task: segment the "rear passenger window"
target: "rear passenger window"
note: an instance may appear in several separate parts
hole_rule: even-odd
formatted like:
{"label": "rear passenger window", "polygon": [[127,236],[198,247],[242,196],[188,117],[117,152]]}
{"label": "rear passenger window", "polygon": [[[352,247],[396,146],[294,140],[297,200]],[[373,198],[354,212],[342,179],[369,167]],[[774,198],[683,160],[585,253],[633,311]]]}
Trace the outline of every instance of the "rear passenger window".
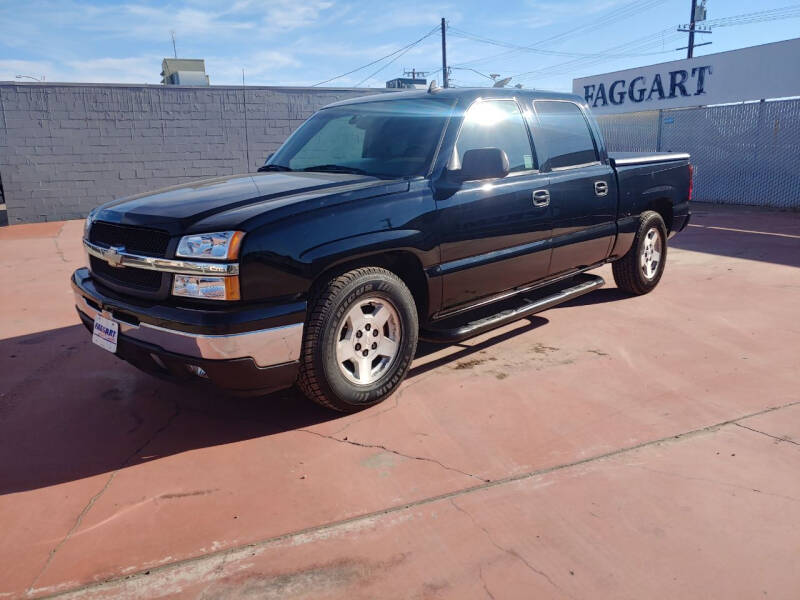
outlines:
{"label": "rear passenger window", "polygon": [[454,152],[460,164],[466,151],[475,149],[498,148],[506,152],[509,162],[509,172],[535,169],[536,167],[525,122],[516,102],[512,100],[499,100],[497,101],[479,101],[472,104],[465,116]]}
{"label": "rear passenger window", "polygon": [[598,161],[597,150],[587,120],[578,106],[572,102],[550,101],[536,101],[535,106],[538,122],[534,135],[541,162],[553,169],[592,163]]}

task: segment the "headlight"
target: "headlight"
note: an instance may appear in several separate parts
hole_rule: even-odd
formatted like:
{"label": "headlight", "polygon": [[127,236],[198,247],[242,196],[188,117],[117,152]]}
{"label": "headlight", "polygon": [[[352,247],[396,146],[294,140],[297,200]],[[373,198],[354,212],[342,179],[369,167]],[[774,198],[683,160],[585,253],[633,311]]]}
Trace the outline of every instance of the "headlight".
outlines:
{"label": "headlight", "polygon": [[211,259],[237,259],[244,232],[236,231],[226,231],[191,235],[182,237],[177,248],[176,256],[184,258]]}
{"label": "headlight", "polygon": [[200,276],[176,274],[173,279],[172,292],[174,296],[213,300],[240,300],[239,280],[238,276],[219,277],[215,276]]}

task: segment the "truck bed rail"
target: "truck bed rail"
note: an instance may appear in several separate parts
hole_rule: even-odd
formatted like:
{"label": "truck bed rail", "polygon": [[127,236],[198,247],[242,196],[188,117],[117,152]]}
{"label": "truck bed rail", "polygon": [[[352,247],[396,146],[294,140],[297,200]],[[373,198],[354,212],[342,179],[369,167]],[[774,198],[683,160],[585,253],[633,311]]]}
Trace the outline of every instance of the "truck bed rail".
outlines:
{"label": "truck bed rail", "polygon": [[691,156],[687,153],[670,152],[660,153],[644,153],[622,152],[617,152],[613,153],[608,153],[612,166],[625,166],[636,165],[660,162],[689,160]]}

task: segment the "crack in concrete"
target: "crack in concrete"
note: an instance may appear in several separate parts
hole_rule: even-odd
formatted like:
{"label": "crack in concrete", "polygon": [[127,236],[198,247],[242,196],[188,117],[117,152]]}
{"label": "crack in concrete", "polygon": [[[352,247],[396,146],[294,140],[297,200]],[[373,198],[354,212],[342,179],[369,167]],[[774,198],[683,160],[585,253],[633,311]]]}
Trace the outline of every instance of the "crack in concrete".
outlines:
{"label": "crack in concrete", "polygon": [[[175,561],[127,575],[114,577],[82,585],[60,592],[55,596],[61,596],[109,587],[121,582],[135,580],[205,560],[214,559],[231,552],[258,549],[300,536],[320,533],[369,519],[373,519],[406,510],[496,487],[579,466],[612,458],[655,445],[672,443],[715,432],[722,427],[733,424],[738,421],[799,405],[800,400],[774,406],[701,428],[644,442],[571,462],[535,470],[468,487],[358,515],[351,517],[274,536],[250,543]],[[320,435],[310,431],[305,432]]]}
{"label": "crack in concrete", "polygon": [[786,442],[795,445],[800,446],[800,443],[790,439],[773,435],[765,432],[742,424],[737,421],[734,425],[751,431],[765,436],[771,438],[780,442]]}
{"label": "crack in concrete", "polygon": [[376,418],[394,410],[398,408],[400,399],[406,392],[410,388],[428,379],[434,373],[418,375],[419,378],[409,382],[402,386],[392,397],[394,401],[392,406],[383,410],[377,411],[367,411],[365,415],[361,418],[351,420],[342,427],[334,431],[331,435],[335,435],[343,432],[353,426],[364,421]]}
{"label": "crack in concrete", "polygon": [[480,529],[484,533],[486,537],[493,546],[502,552],[516,559],[525,565],[532,572],[542,577],[553,587],[561,592],[567,594],[560,586],[558,586],[555,582],[547,573],[535,567],[519,553],[515,550],[510,548],[505,548],[495,541],[488,529],[477,522],[473,515],[455,502],[454,498],[450,498],[449,501],[454,508],[468,517],[476,528]]}
{"label": "crack in concrete", "polygon": [[62,234],[64,229],[66,225],[65,221],[60,228],[57,234],[52,238],[56,249],[56,252],[61,259],[65,263],[71,263],[65,256],[62,248],[59,243],[59,239]]}
{"label": "crack in concrete", "polygon": [[113,471],[101,489],[91,497],[89,501],[80,512],[71,528],[56,546],[52,548],[45,563],[27,589],[26,594],[30,596],[33,593],[34,587],[38,581],[44,574],[49,567],[56,554],[72,535],[81,525],[84,517],[88,513],[99,498],[106,492],[116,475],[118,471]]}
{"label": "crack in concrete", "polygon": [[352,420],[340,428],[334,431],[331,435],[335,435],[343,432],[356,424],[378,417],[394,410],[399,407],[399,400],[405,390],[401,388],[394,396],[392,406],[386,409],[369,413],[361,418]]}
{"label": "crack in concrete", "polygon": [[628,465],[629,467],[636,468],[658,474],[675,477],[689,481],[694,481],[738,489],[762,494],[796,502],[800,502],[800,498],[778,494],[771,492],[766,492],[762,490],[728,482],[713,479],[682,474],[670,471],[655,469],[641,465]]}
{"label": "crack in concrete", "polygon": [[27,589],[26,593],[29,597],[35,593],[34,589],[36,584],[46,572],[58,552],[62,547],[72,536],[77,531],[85,517],[96,503],[105,493],[109,488],[119,471],[127,466],[134,457],[141,452],[149,445],[165,430],[169,427],[174,420],[180,413],[180,406],[174,402],[175,409],[162,426],[155,430],[151,436],[141,445],[131,453],[126,458],[118,468],[111,473],[106,482],[100,490],[92,496],[80,512],[72,526],[67,533],[50,552],[46,561]]}
{"label": "crack in concrete", "polygon": [[404,458],[414,460],[433,463],[446,470],[458,473],[478,480],[484,483],[490,483],[491,479],[486,479],[481,477],[444,464],[438,460],[433,458],[406,454],[379,444],[369,444],[355,441],[348,439],[343,439],[328,435],[323,434],[306,429],[300,429],[296,431],[314,435],[326,439],[363,448],[368,448],[379,449]]}
{"label": "crack in concrete", "polygon": [[493,594],[489,589],[487,583],[484,578],[483,571],[483,565],[479,565],[479,577],[483,588],[490,600],[495,600],[495,596]]}

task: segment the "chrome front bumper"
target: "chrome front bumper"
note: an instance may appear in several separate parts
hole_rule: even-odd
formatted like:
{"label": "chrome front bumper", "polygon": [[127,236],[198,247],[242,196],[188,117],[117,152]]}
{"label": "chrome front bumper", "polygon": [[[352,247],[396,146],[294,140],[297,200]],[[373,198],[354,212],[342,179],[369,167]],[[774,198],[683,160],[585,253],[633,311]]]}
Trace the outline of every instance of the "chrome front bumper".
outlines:
{"label": "chrome front bumper", "polygon": [[[267,367],[293,362],[299,360],[302,344],[303,322],[279,327],[225,335],[210,335],[196,334],[165,328],[142,322],[135,324],[115,318],[119,323],[119,334],[137,341],[157,346],[168,352],[201,359],[216,360],[225,360],[245,358],[252,358],[258,367]],[[101,312],[96,308],[80,293],[74,291],[76,308],[92,320]]]}

